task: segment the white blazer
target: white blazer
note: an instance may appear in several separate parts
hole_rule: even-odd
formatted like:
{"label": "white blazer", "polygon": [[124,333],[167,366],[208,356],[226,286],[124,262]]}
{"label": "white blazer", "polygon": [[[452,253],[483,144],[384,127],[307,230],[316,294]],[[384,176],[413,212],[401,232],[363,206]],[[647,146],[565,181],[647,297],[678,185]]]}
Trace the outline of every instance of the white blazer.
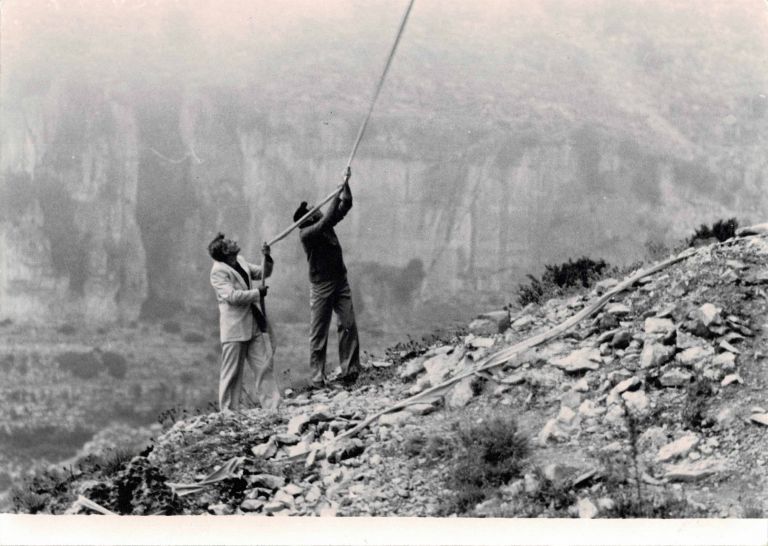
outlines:
{"label": "white blazer", "polygon": [[[214,260],[210,276],[210,281],[216,293],[220,314],[220,342],[247,341],[253,337],[254,320],[251,306],[260,302],[260,294],[258,289],[249,289],[245,282],[237,271],[226,263]],[[236,259],[245,272],[250,274],[251,279],[259,281],[262,277],[261,267],[248,262],[238,255]],[[265,266],[266,277],[270,277],[274,263],[268,259]]]}

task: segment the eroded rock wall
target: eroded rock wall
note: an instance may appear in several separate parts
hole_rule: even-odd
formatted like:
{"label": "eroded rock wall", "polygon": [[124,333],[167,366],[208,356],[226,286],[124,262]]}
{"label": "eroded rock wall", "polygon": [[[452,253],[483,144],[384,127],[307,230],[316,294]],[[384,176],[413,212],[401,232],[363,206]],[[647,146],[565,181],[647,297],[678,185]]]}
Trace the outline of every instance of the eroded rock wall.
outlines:
{"label": "eroded rock wall", "polygon": [[[218,230],[238,238],[246,256],[257,260],[260,243],[286,227],[299,200],[318,200],[339,182],[359,120],[341,114],[330,123],[313,110],[254,111],[235,91],[176,89],[148,100],[122,91],[68,86],[59,84],[4,108],[2,163],[4,200],[0,239],[0,315],[27,320],[130,320],[184,308],[211,309],[213,298],[208,281],[210,262],[205,246]],[[419,257],[426,275],[417,297],[450,299],[458,293],[495,291],[511,302],[515,284],[547,264],[585,255],[623,264],[640,258],[648,241],[674,242],[701,222],[732,216],[757,220],[768,204],[761,188],[767,168],[762,158],[726,168],[700,155],[688,157],[663,149],[650,149],[596,127],[566,126],[557,139],[487,134],[465,149],[441,147],[441,128],[409,119],[388,118],[374,121],[353,165],[354,209],[337,230],[343,242],[347,262],[401,266]],[[306,264],[295,234],[273,249],[278,267],[271,283],[274,306],[284,309],[306,299]]]}

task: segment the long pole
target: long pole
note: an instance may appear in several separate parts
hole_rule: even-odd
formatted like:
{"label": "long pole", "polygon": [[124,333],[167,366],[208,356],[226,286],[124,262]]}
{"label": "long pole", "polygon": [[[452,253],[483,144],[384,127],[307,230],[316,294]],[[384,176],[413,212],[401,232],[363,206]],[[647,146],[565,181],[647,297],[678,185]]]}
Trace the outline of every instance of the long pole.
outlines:
{"label": "long pole", "polygon": [[[384,68],[376,86],[374,92],[369,108],[362,124],[359,130],[347,163],[347,168],[350,168],[371,117],[373,110],[382,88],[387,74],[393,59],[415,0],[410,0],[406,10],[402,18],[394,41],[387,58]],[[342,184],[306,213],[302,217],[272,239],[266,243],[271,246],[283,239],[316,211],[331,200],[341,191],[343,184]]]}

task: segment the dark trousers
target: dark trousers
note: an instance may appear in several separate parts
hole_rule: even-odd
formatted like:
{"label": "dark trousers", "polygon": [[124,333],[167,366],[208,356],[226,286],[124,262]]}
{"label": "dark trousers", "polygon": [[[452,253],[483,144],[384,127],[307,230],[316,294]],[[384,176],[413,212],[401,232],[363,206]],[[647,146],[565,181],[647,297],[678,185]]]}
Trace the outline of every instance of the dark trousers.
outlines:
{"label": "dark trousers", "polygon": [[326,351],[332,312],[336,313],[338,326],[339,359],[341,371],[340,377],[354,377],[359,371],[359,342],[350,288],[346,277],[332,281],[311,283],[310,298],[311,313],[310,336],[310,365],[313,384],[317,385],[322,383],[329,375],[326,370]]}

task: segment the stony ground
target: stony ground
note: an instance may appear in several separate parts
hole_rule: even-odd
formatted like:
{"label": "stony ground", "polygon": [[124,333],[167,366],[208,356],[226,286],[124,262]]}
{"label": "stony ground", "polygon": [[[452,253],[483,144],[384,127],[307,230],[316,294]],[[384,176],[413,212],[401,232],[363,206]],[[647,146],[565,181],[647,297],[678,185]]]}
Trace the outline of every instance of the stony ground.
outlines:
{"label": "stony ground", "polygon": [[[471,333],[428,345],[410,343],[381,360],[369,360],[362,379],[353,388],[294,393],[287,397],[279,415],[253,410],[240,413],[211,413],[176,422],[143,454],[107,465],[88,463],[39,480],[39,511],[79,513],[92,511],[76,501],[79,495],[118,513],[384,516],[629,517],[764,517],[768,504],[765,472],[768,449],[768,295],[768,240],[754,236],[698,249],[693,256],[639,282],[563,335],[500,366],[456,383],[446,394],[383,416],[352,438],[333,441],[368,416],[476,366],[485,357],[558,324],[595,301],[621,279],[604,279],[588,292],[507,313],[493,313],[468,325]],[[502,484],[483,483],[480,493],[468,497],[456,480],[475,450],[457,441],[457,430],[489,423],[514,417],[519,434],[529,445],[514,476]],[[476,500],[457,504],[458,497]],[[186,487],[207,479],[199,488]]]}

